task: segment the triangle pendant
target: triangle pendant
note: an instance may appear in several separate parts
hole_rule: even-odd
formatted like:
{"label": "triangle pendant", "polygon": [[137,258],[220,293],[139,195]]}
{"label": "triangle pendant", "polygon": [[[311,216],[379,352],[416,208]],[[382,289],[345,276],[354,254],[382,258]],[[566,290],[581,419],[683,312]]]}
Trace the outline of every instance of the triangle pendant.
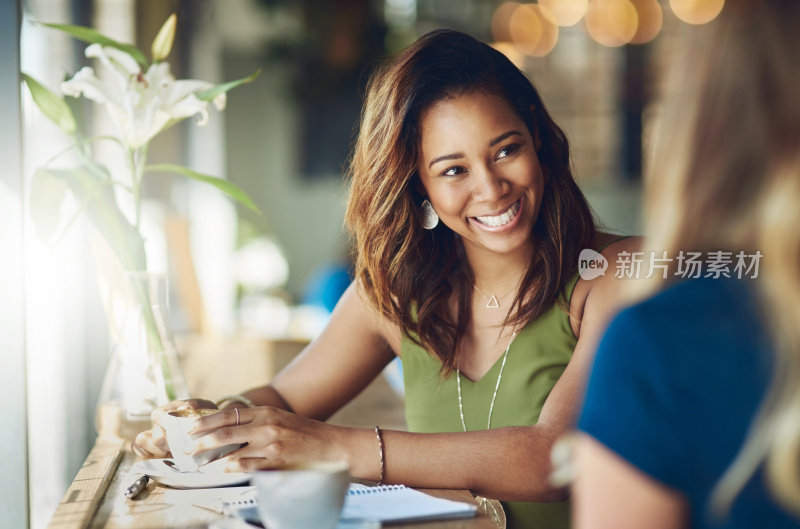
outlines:
{"label": "triangle pendant", "polygon": [[497,299],[496,296],[492,295],[486,305],[486,308],[499,308],[499,304]]}

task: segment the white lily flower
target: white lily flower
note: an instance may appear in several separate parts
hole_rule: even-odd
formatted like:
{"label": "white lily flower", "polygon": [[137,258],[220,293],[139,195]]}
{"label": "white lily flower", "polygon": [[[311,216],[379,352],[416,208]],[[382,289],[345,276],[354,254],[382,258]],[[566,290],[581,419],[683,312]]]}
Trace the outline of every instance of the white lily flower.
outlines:
{"label": "white lily flower", "polygon": [[[208,119],[208,102],[198,99],[194,93],[213,87],[211,83],[198,80],[177,80],[171,75],[168,62],[161,62],[151,65],[146,72],[142,72],[137,62],[128,54],[115,48],[92,44],[85,49],[86,57],[99,59],[100,64],[99,77],[91,67],[84,67],[69,80],[62,83],[61,88],[65,94],[75,97],[83,96],[94,101],[105,104],[111,118],[120,132],[122,141],[133,150],[142,146],[164,129],[181,120],[199,114],[198,125],[204,125]],[[225,93],[213,99],[214,106],[221,111],[226,101]]]}

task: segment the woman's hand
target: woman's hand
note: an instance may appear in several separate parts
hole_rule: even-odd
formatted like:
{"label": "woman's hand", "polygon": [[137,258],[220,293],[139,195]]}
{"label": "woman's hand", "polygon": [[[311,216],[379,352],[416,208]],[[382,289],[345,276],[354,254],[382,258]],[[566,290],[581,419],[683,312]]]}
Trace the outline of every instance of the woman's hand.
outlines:
{"label": "woman's hand", "polygon": [[340,460],[348,461],[348,452],[344,442],[343,428],[303,417],[287,411],[271,407],[229,409],[197,420],[197,427],[190,433],[195,434],[209,433],[197,439],[194,444],[194,453],[230,444],[247,444],[241,448],[229,454],[214,464],[219,465],[229,472],[249,472],[307,460],[328,461]]}
{"label": "woman's hand", "polygon": [[199,399],[173,401],[157,408],[151,413],[151,419],[154,424],[153,428],[142,432],[138,434],[131,444],[132,451],[138,456],[144,459],[159,458],[164,458],[171,455],[167,444],[165,430],[160,425],[161,418],[171,411],[186,408],[196,409],[207,408],[216,409],[217,406],[211,401]]}

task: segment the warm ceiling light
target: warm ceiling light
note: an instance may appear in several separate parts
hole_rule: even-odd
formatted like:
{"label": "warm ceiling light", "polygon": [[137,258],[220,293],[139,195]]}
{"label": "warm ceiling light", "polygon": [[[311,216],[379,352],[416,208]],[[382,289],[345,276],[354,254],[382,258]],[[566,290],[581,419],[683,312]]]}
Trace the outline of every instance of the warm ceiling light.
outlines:
{"label": "warm ceiling light", "polygon": [[518,2],[505,2],[496,9],[492,17],[491,24],[491,30],[494,40],[502,42],[509,41],[511,40],[509,28],[511,17],[513,13],[520,5]]}
{"label": "warm ceiling light", "polygon": [[633,5],[637,12],[638,22],[636,32],[630,42],[633,44],[643,44],[650,41],[656,37],[662,27],[663,17],[662,10],[657,0],[629,0]]}
{"label": "warm ceiling light", "polygon": [[577,23],[585,14],[588,6],[588,0],[539,0],[539,5],[549,10],[556,22],[560,26],[571,26]]}
{"label": "warm ceiling light", "polygon": [[623,45],[631,41],[637,32],[638,22],[637,10],[629,0],[593,0],[589,5],[585,19],[586,28],[592,38],[601,44],[613,47]]}
{"label": "warm ceiling light", "polygon": [[512,14],[509,27],[512,42],[525,54],[540,57],[546,55],[554,48],[558,38],[558,26],[549,10],[539,5],[533,4],[524,4],[517,7]]}
{"label": "warm ceiling light", "polygon": [[545,6],[541,5],[537,6],[532,6],[538,13],[542,24],[543,34],[537,50],[532,54],[535,56],[544,56],[550,53],[556,45],[559,34],[559,28],[555,18],[550,10]]}
{"label": "warm ceiling light", "polygon": [[670,0],[670,5],[673,11],[678,18],[687,23],[697,25],[706,23],[712,20],[719,14],[722,9],[724,4],[724,0]]}
{"label": "warm ceiling light", "polygon": [[528,4],[517,6],[512,15],[509,25],[511,40],[517,47],[521,51],[528,54],[536,49],[542,36],[542,25],[537,12]]}

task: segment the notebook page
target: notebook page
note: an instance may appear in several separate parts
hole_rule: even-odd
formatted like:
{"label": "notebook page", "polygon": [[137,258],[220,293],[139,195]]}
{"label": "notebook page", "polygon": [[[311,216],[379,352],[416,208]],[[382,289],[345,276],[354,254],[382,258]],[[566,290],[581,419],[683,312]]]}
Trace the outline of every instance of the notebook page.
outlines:
{"label": "notebook page", "polygon": [[401,485],[394,485],[374,487],[353,484],[348,491],[341,515],[342,519],[370,519],[388,523],[397,522],[405,522],[453,518],[470,517],[475,516],[477,509],[476,505],[435,497]]}

